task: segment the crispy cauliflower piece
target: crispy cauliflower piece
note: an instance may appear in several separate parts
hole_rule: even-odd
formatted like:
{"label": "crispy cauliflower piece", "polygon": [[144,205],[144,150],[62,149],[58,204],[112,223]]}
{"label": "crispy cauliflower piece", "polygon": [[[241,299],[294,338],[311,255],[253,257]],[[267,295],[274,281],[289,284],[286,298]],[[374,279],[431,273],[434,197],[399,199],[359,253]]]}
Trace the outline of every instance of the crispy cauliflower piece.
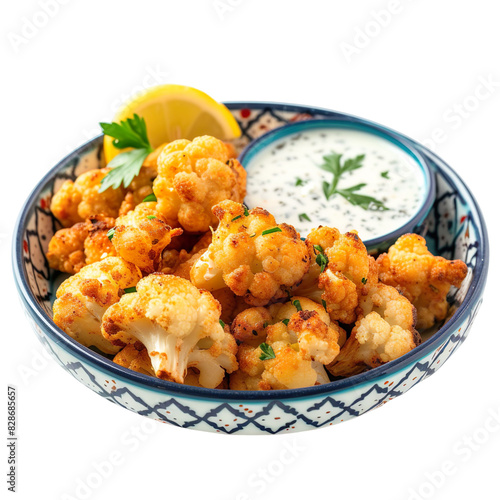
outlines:
{"label": "crispy cauliflower piece", "polygon": [[324,255],[325,250],[333,246],[340,237],[340,233],[338,229],[324,226],[319,227],[311,230],[305,241],[310,257],[310,266],[309,270],[298,285],[293,288],[293,294],[305,297],[321,304],[323,291],[319,287],[319,277],[322,271],[321,260],[319,247]]}
{"label": "crispy cauliflower piece", "polygon": [[65,273],[74,274],[78,272],[85,264],[84,242],[88,235],[87,225],[82,222],[74,224],[71,228],[64,228],[56,232],[50,240],[46,256],[50,267]]}
{"label": "crispy cauliflower piece", "polygon": [[183,384],[189,367],[199,372],[199,382],[202,387],[216,388],[222,381],[226,371],[230,373],[237,369],[236,352],[236,343],[228,328],[224,330],[219,321],[220,306],[209,292],[199,290],[187,280],[174,276],[155,273],[148,276],[138,282],[135,293],[126,294],[115,304],[107,310],[102,322],[102,335],[113,344],[119,346],[141,342],[147,349],[156,377],[162,378]]}
{"label": "crispy cauliflower piece", "polygon": [[140,170],[126,189],[125,197],[120,207],[119,213],[120,217],[132,210],[138,205],[143,202],[144,198],[153,193],[153,182],[157,175],[157,159],[166,144],[162,144],[146,157]]}
{"label": "crispy cauliflower piece", "polygon": [[428,328],[445,319],[449,308],[447,296],[451,286],[459,287],[467,274],[467,265],[460,260],[448,260],[442,257],[436,256],[429,252],[424,238],[415,234],[407,234],[402,236],[389,248],[388,253],[381,254],[377,260],[379,268],[379,279],[384,283],[395,287],[403,293],[417,309],[417,328],[422,329]]}
{"label": "crispy cauliflower piece", "polygon": [[225,200],[213,208],[220,223],[207,250],[191,269],[191,280],[197,287],[211,290],[215,290],[228,286],[236,295],[242,296],[249,305],[261,306],[284,297],[289,288],[298,283],[309,269],[310,259],[306,245],[292,226],[285,224],[277,225],[273,216],[261,208],[255,208],[249,211],[242,205],[229,200]]}
{"label": "crispy cauliflower piece", "polygon": [[319,303],[325,303],[331,318],[346,324],[353,323],[356,318],[356,309],[365,286],[377,283],[377,267],[373,257],[369,256],[363,243],[356,232],[340,233],[336,228],[318,227],[310,232],[306,240],[311,262],[310,270],[299,285],[293,289],[293,293],[307,297]]}
{"label": "crispy cauliflower piece", "polygon": [[49,243],[48,251],[46,255],[51,268],[70,274],[74,274],[78,272],[86,265],[98,262],[108,256],[115,256],[116,254],[112,244],[107,236],[107,232],[114,226],[115,222],[113,218],[100,215],[89,217],[85,222],[77,223],[70,228],[64,228],[56,232]]}
{"label": "crispy cauliflower piece", "polygon": [[246,194],[246,172],[237,160],[230,158],[228,148],[219,140],[210,136],[196,137],[193,141],[183,140],[178,140],[166,145],[158,158],[158,174],[153,185],[153,189],[158,201],[158,209],[166,218],[169,224],[174,227],[177,222],[188,232],[204,232],[217,225],[217,219],[212,212],[212,207],[223,200],[228,199],[241,202]]}
{"label": "crispy cauliflower piece", "polygon": [[[329,316],[321,306],[307,298],[299,297],[292,297],[291,302],[284,304],[274,304],[268,308],[260,307],[247,309],[238,315],[233,322],[231,329],[236,339],[241,342],[238,351],[239,370],[230,376],[230,388],[237,390],[266,390],[298,388],[327,383],[329,379],[323,365],[331,363],[340,352],[339,339],[346,334],[337,324],[331,321]],[[263,352],[261,341],[267,343],[267,349],[271,348],[275,356],[268,359],[261,359]]]}
{"label": "crispy cauliflower piece", "polygon": [[87,218],[99,214],[115,218],[118,216],[120,206],[124,198],[125,192],[122,187],[115,189],[109,188],[103,192],[99,192],[101,181],[107,174],[110,170],[108,167],[101,169],[95,169],[81,174],[74,182],[70,180],[65,181],[59,190],[52,198],[50,208],[52,213],[61,223],[65,227],[70,227],[79,222],[83,222]]}
{"label": "crispy cauliflower piece", "polygon": [[360,297],[364,292],[365,287],[370,286],[378,282],[376,261],[367,252],[366,248],[356,232],[350,232],[340,235],[331,246],[325,249],[325,254],[328,260],[328,264],[325,270],[318,278],[318,286],[325,291],[321,297],[326,303],[327,309],[330,314],[331,318],[346,324],[350,324],[356,320],[356,310]]}
{"label": "crispy cauliflower piece", "polygon": [[132,180],[131,184],[127,187],[124,199],[120,206],[119,212],[119,216],[123,216],[134,209],[149,195],[153,193],[153,189],[152,188],[154,179],[157,175],[157,168],[147,167],[143,165],[140,170],[137,176]]}
{"label": "crispy cauliflower piece", "polygon": [[415,328],[416,320],[416,312],[412,304],[393,287],[379,283],[369,287],[367,293],[361,297],[358,318],[349,338],[339,354],[327,368],[335,376],[344,377],[354,375],[387,362],[394,360],[407,353],[420,344],[421,340],[419,333]]}
{"label": "crispy cauliflower piece", "polygon": [[138,342],[134,344],[127,344],[112,360],[119,365],[132,370],[146,375],[155,376],[147,350],[143,345]]}
{"label": "crispy cauliflower piece", "polygon": [[142,276],[139,269],[134,265],[125,261],[118,257],[108,257],[101,261],[84,267],[76,274],[63,282],[58,288],[53,306],[53,319],[56,325],[77,341],[86,346],[95,346],[103,352],[109,354],[115,354],[120,348],[107,341],[101,334],[101,319],[106,310],[113,304],[118,302],[125,289],[135,286]]}
{"label": "crispy cauliflower piece", "polygon": [[179,251],[171,249],[166,249],[163,253],[161,266],[162,272],[175,275],[189,280],[191,267],[195,264],[199,257],[206,251],[212,240],[212,233],[209,231],[202,236],[192,247],[190,251],[183,248]]}
{"label": "crispy cauliflower piece", "polygon": [[[136,344],[129,344],[122,349],[114,358],[113,361],[121,366],[143,374],[155,377],[155,375],[147,349],[139,342],[134,343]],[[198,387],[203,387],[200,383],[200,373],[193,368],[188,368],[186,378],[185,376],[184,384]],[[220,389],[227,389],[228,385],[225,377],[222,382],[215,388]]]}
{"label": "crispy cauliflower piece", "polygon": [[112,243],[116,253],[124,259],[137,265],[143,273],[151,273],[158,269],[164,248],[169,244],[172,238],[182,233],[182,228],[172,229],[167,223],[164,217],[157,211],[155,202],[140,203],[135,209],[123,216],[117,218]]}

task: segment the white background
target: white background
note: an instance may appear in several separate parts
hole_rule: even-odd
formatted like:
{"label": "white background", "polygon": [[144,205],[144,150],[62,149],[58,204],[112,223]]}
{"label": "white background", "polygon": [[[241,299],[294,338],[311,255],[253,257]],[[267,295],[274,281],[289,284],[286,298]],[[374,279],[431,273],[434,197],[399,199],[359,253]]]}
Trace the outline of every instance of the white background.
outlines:
{"label": "white background", "polygon": [[[7,382],[18,386],[19,466],[17,499],[114,498],[179,498],[234,499],[307,498],[438,499],[499,498],[498,467],[500,460],[500,421],[494,427],[491,415],[500,413],[498,299],[498,198],[500,87],[498,5],[492,0],[461,2],[454,0],[275,1],[265,0],[134,1],[47,0],[50,16],[43,14],[43,0],[2,2],[0,51],[1,55],[1,222],[2,392],[4,401]],[[456,169],[477,197],[487,219],[491,240],[490,274],[483,305],[467,341],[438,373],[383,408],[341,425],[292,436],[230,437],[181,429],[148,421],[100,398],[42,356],[42,350],[23,315],[14,287],[10,262],[11,233],[22,204],[40,177],[67,153],[98,132],[97,122],[110,120],[121,101],[145,85],[168,82],[187,84],[204,90],[218,100],[275,100],[322,106],[348,112],[377,121],[427,143],[434,135],[434,150]],[[111,458],[121,457],[112,471],[95,487],[95,465]],[[298,451],[285,465],[278,462],[289,445]],[[93,477],[91,491],[77,487]],[[480,84],[489,80],[489,90]],[[5,447],[0,457],[6,463]]]}

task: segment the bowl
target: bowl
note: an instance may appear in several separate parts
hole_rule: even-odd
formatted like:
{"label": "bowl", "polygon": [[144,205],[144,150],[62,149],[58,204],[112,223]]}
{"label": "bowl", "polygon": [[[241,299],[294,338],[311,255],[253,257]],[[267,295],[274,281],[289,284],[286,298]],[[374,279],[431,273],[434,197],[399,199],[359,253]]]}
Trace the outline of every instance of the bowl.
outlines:
{"label": "bowl", "polygon": [[[224,391],[186,386],[140,374],[124,368],[78,343],[64,333],[52,321],[51,305],[57,286],[58,274],[50,270],[45,255],[50,238],[60,226],[49,211],[50,197],[66,179],[73,179],[82,172],[101,166],[102,136],[96,137],[67,156],[43,177],[28,198],[17,221],[13,246],[13,269],[17,288],[27,315],[38,338],[59,365],[79,381],[106,399],[141,415],[181,427],[230,434],[265,434],[288,433],[324,427],[342,422],[370,411],[401,395],[439,369],[467,337],[482,300],[488,265],[488,237],[483,217],[475,199],[458,175],[443,161],[429,150],[406,137],[389,130],[393,134],[411,144],[431,167],[436,183],[436,197],[426,219],[427,230],[426,237],[430,250],[447,258],[460,258],[468,264],[469,272],[461,287],[449,294],[453,315],[434,335],[410,352],[394,361],[352,377],[317,386],[300,389],[277,391]],[[235,145],[241,149],[266,132],[291,122],[313,119],[341,119],[354,122],[358,118],[324,109],[286,104],[259,102],[232,102],[226,104],[240,123],[242,135]]]}
{"label": "bowl", "polygon": [[[254,140],[244,149],[239,159],[247,171],[247,197],[245,201],[249,207],[260,206],[267,208],[277,219],[293,225],[302,235],[306,235],[315,227],[321,224],[338,228],[342,233],[355,228],[369,251],[376,253],[384,251],[402,235],[411,232],[423,234],[427,231],[425,222],[435,197],[435,179],[428,162],[409,142],[384,128],[361,119],[348,119],[339,118],[301,121],[285,125],[272,130]],[[319,168],[325,155],[331,153],[333,149],[345,159],[360,154],[365,155],[360,167],[343,175],[338,185],[343,187],[352,186],[358,182],[366,184],[360,193],[380,198],[391,210],[380,210],[376,205],[365,208],[355,205],[338,195],[329,200],[322,191],[322,181],[330,181],[332,174]],[[406,202],[409,208],[404,211],[400,209]]]}

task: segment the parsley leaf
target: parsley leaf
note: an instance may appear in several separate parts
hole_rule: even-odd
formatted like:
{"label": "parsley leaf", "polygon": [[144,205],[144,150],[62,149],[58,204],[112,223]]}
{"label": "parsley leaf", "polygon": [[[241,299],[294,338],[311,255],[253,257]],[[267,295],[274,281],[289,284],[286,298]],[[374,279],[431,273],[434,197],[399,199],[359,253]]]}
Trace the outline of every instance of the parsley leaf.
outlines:
{"label": "parsley leaf", "polygon": [[261,348],[262,353],[259,358],[261,360],[265,360],[274,359],[276,356],[272,347],[266,343],[261,343],[259,346],[260,350]]}
{"label": "parsley leaf", "polygon": [[121,153],[112,159],[108,166],[113,169],[101,180],[101,186],[98,192],[102,192],[111,187],[116,190],[123,182],[124,187],[128,187],[134,178],[139,172],[145,159],[149,153],[146,149],[135,149],[133,150]]}
{"label": "parsley leaf", "polygon": [[100,124],[102,131],[104,134],[114,138],[113,144],[117,149],[122,149],[130,147],[136,149],[148,149],[152,152],[152,148],[147,136],[145,120],[134,113],[133,118],[129,118],[119,123],[114,122],[110,123],[101,122]]}
{"label": "parsley leaf", "polygon": [[362,183],[347,189],[339,190],[335,191],[339,194],[352,204],[360,206],[365,210],[380,210],[382,211],[389,210],[382,202],[370,196],[354,193],[358,190],[365,186],[367,184]]}
{"label": "parsley leaf", "polygon": [[307,214],[306,213],[302,213],[297,217],[299,217],[299,221],[301,221],[301,222],[305,220],[311,222],[311,220]]}
{"label": "parsley leaf", "polygon": [[342,155],[333,152],[329,155],[323,156],[323,164],[318,167],[333,174],[332,182],[323,181],[322,186],[323,193],[328,201],[334,195],[338,194],[345,198],[350,204],[359,206],[365,210],[389,210],[382,202],[370,196],[354,193],[367,184],[363,183],[344,189],[338,189],[337,186],[341,176],[347,172],[359,169],[363,166],[363,161],[366,155],[359,155],[351,159],[347,159],[341,164]]}
{"label": "parsley leaf", "polygon": [[117,149],[132,148],[131,150],[120,153],[111,160],[108,165],[112,170],[101,180],[100,193],[109,188],[117,189],[122,183],[125,188],[129,186],[133,179],[139,172],[145,159],[153,150],[148,138],[145,120],[134,113],[133,118],[129,118],[119,123],[114,122],[110,123],[101,122],[100,125],[104,134],[114,138],[113,144]]}
{"label": "parsley leaf", "polygon": [[383,173],[382,171],[380,175],[384,178],[387,179],[389,179],[389,171],[384,171]]}

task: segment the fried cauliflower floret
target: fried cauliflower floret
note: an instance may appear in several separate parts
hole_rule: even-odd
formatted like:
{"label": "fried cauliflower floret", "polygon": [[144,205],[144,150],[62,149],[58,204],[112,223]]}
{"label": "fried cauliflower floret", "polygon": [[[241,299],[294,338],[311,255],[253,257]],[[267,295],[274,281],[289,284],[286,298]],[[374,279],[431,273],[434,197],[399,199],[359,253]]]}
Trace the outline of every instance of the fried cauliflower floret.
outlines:
{"label": "fried cauliflower floret", "polygon": [[119,212],[120,206],[124,198],[125,192],[122,187],[115,189],[109,188],[102,192],[98,192],[101,186],[101,181],[107,174],[110,170],[108,167],[101,169],[95,169],[81,174],[74,182],[70,180],[65,181],[59,190],[52,198],[50,208],[52,213],[61,223],[65,227],[70,227],[79,222],[83,222],[87,218],[96,214],[100,214],[111,217],[116,218]]}
{"label": "fried cauliflower floret", "polygon": [[114,226],[114,219],[100,215],[89,217],[85,222],[75,224],[70,228],[64,228],[56,232],[49,243],[48,251],[46,255],[51,268],[70,274],[76,274],[83,266],[99,261],[108,256],[112,256],[116,255],[111,242],[107,236],[107,232]]}
{"label": "fried cauliflower floret", "polygon": [[160,266],[163,272],[181,277],[189,280],[191,267],[195,264],[199,257],[206,251],[212,240],[212,233],[209,231],[200,238],[189,251],[183,248],[179,250],[170,249],[170,247],[163,252],[162,257],[162,262]]}
{"label": "fried cauliflower floret", "polygon": [[158,270],[163,250],[170,242],[172,238],[182,233],[182,229],[172,229],[167,223],[164,217],[156,210],[156,202],[140,203],[135,209],[123,216],[117,218],[112,243],[116,253],[124,259],[137,265],[143,273],[150,273]]}
{"label": "fried cauliflower floret", "polygon": [[230,373],[237,369],[236,352],[236,343],[228,328],[224,330],[219,321],[220,306],[208,291],[200,291],[187,280],[174,276],[155,273],[143,278],[137,285],[136,292],[126,294],[115,304],[108,309],[102,320],[102,335],[113,344],[119,346],[141,342],[146,348],[150,357],[154,372],[157,377],[184,383],[188,368],[195,369],[199,374],[199,382],[202,387],[215,388],[222,382],[226,372]]}
{"label": "fried cauliflower floret", "polygon": [[217,219],[212,212],[212,207],[218,203],[226,199],[242,202],[246,192],[246,172],[238,161],[230,157],[228,148],[219,140],[210,136],[196,137],[193,141],[183,140],[177,140],[165,146],[158,158],[158,174],[153,185],[153,189],[158,201],[158,209],[166,218],[169,224],[174,227],[177,222],[188,232],[204,232],[217,225]]}
{"label": "fried cauliflower floret", "polygon": [[49,242],[48,251],[46,255],[50,267],[65,273],[74,274],[78,272],[85,264],[84,242],[88,235],[88,230],[85,223],[80,222],[75,224],[70,228],[64,228],[56,232]]}
{"label": "fried cauliflower floret", "polygon": [[86,346],[95,346],[103,352],[109,354],[115,354],[120,348],[107,341],[101,334],[101,320],[106,310],[113,304],[118,302],[125,289],[135,286],[141,277],[140,269],[118,257],[108,257],[102,261],[83,267],[78,273],[64,281],[57,290],[56,299],[53,305],[53,319],[56,325],[77,341]]}
{"label": "fried cauliflower floret", "polygon": [[322,260],[321,252],[324,255],[325,250],[333,246],[340,236],[338,229],[324,226],[319,227],[311,230],[305,241],[310,257],[310,268],[300,283],[292,290],[295,295],[307,297],[321,304],[323,291],[319,287],[319,277],[322,271],[322,262],[323,264],[323,271],[327,264],[326,260]]}
{"label": "fried cauliflower floret", "polygon": [[121,216],[126,214],[138,205],[143,202],[144,198],[153,193],[153,182],[157,175],[157,159],[166,144],[162,144],[146,157],[140,170],[126,189],[125,197],[120,207],[119,214]]}
{"label": "fried cauliflower floret", "polygon": [[374,258],[368,255],[366,248],[356,232],[349,232],[340,235],[330,247],[325,249],[324,253],[328,260],[328,264],[325,270],[318,278],[318,285],[324,292],[321,297],[326,303],[327,309],[332,318],[346,324],[350,324],[356,320],[356,310],[361,296],[365,287],[378,282],[377,267]]}
{"label": "fried cauliflower floret", "polygon": [[306,245],[292,226],[285,224],[277,225],[273,216],[261,208],[255,208],[249,211],[242,205],[226,199],[214,207],[214,212],[220,223],[207,250],[191,269],[191,280],[197,287],[212,290],[216,290],[227,286],[237,295],[243,297],[248,304],[258,306],[265,305],[286,296],[286,291],[301,280],[309,268],[310,258]]}
{"label": "fried cauliflower floret", "polygon": [[415,328],[416,320],[416,312],[412,304],[393,287],[379,283],[371,286],[366,294],[361,297],[358,312],[358,318],[349,338],[339,354],[327,368],[335,376],[340,376],[344,377],[354,375],[387,362],[394,360],[407,353],[420,344],[421,340],[419,333]]}
{"label": "fried cauliflower floret", "polygon": [[379,268],[379,278],[382,282],[395,287],[403,293],[417,309],[417,328],[422,329],[428,328],[445,319],[449,308],[447,296],[451,286],[459,287],[467,274],[467,265],[460,260],[448,260],[442,257],[436,256],[429,252],[424,238],[415,234],[407,234],[402,236],[389,248],[388,252],[380,255],[377,260]]}
{"label": "fried cauliflower floret", "polygon": [[152,187],[154,179],[157,175],[156,168],[142,166],[137,176],[132,180],[131,184],[127,187],[124,199],[120,206],[119,213],[120,216],[125,215],[132,210],[138,205],[149,195],[153,193]]}
{"label": "fried cauliflower floret", "polygon": [[[260,307],[248,309],[237,316],[231,327],[232,332],[241,343],[238,349],[239,370],[230,376],[230,388],[237,390],[266,390],[298,388],[327,383],[329,379],[323,365],[331,363],[340,352],[339,340],[345,333],[338,325],[331,321],[329,316],[322,307],[307,298],[293,296],[291,302],[284,304],[274,304],[268,308]],[[268,354],[267,359],[261,359],[265,348]]]}
{"label": "fried cauliflower floret", "polygon": [[147,350],[143,345],[138,342],[134,344],[127,344],[112,360],[119,365],[132,370],[146,375],[155,376]]}
{"label": "fried cauliflower floret", "polygon": [[[155,377],[155,375],[147,349],[139,342],[134,343],[136,344],[129,344],[122,349],[113,359],[114,362],[124,367],[143,374]],[[193,368],[188,368],[186,378],[185,376],[184,384],[198,387],[202,387],[199,380],[200,378],[200,373]],[[222,382],[215,388],[220,389],[227,389],[228,387],[227,379],[225,377]]]}

